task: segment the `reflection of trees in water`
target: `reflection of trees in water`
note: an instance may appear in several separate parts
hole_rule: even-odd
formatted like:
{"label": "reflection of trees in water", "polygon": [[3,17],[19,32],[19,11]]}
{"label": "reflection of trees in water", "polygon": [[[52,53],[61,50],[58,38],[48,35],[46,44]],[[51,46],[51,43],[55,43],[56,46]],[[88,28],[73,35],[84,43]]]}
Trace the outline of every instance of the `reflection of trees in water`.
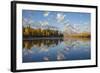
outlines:
{"label": "reflection of trees in water", "polygon": [[[42,40],[24,40],[23,43],[23,48],[27,50],[28,50],[29,53],[35,52],[31,50],[33,49],[31,48],[36,49],[34,48],[38,49],[38,51],[34,53],[38,54],[42,49],[42,53],[43,51],[47,53],[44,57],[43,55],[43,61],[52,61],[51,57],[51,53],[47,50],[52,49],[48,47],[55,47],[57,48],[53,48],[57,50],[53,53],[56,53],[56,60],[61,60],[59,61],[64,60],[68,59],[67,58],[66,54],[67,54],[72,50],[75,48],[79,48],[79,47],[81,44],[80,40],[70,39],[62,40],[64,39],[55,39],[57,40],[51,39],[46,40],[48,39],[44,40],[46,39]],[[63,45],[62,47],[58,47],[56,46],[61,46],[59,45]]]}
{"label": "reflection of trees in water", "polygon": [[56,46],[57,45],[62,41],[64,40],[62,39],[45,39],[37,40],[39,39],[35,40],[23,40],[23,48],[32,49],[32,47],[39,48],[43,47],[44,46],[48,47],[52,46]]}
{"label": "reflection of trees in water", "polygon": [[[38,40],[38,39],[37,40],[23,40],[23,52],[25,52],[23,53],[24,55],[28,55],[28,54],[37,54],[41,52],[47,52],[47,56],[44,57],[43,60],[48,61],[49,60],[49,55],[50,55],[48,51],[49,50],[49,47],[54,47],[56,46],[63,41],[63,39],[41,39],[41,40]],[[34,49],[32,50],[32,49]],[[33,51],[34,50],[34,51]]]}

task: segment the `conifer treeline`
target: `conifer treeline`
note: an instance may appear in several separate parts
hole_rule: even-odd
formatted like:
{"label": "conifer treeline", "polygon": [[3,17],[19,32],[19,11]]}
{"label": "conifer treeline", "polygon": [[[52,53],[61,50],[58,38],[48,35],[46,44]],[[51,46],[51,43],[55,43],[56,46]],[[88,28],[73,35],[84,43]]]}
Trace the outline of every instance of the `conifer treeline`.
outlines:
{"label": "conifer treeline", "polygon": [[36,29],[28,27],[23,27],[23,36],[26,37],[63,37],[63,34],[57,30],[46,29],[42,29],[40,28]]}

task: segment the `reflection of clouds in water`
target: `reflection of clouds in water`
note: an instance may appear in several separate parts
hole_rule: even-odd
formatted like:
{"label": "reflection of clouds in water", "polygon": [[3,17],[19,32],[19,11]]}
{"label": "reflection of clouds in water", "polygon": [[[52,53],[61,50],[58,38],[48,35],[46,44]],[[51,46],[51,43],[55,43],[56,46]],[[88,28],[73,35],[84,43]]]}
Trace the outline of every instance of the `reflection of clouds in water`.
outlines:
{"label": "reflection of clouds in water", "polygon": [[57,60],[64,60],[64,58],[65,58],[63,53],[59,52],[57,54]]}
{"label": "reflection of clouds in water", "polygon": [[82,50],[85,52],[89,52],[89,50],[87,49]]}
{"label": "reflection of clouds in water", "polygon": [[77,45],[76,43],[75,48],[72,49],[75,50],[80,50],[85,51],[89,51],[89,49],[90,43],[88,42],[77,41]]}
{"label": "reflection of clouds in water", "polygon": [[43,17],[47,17],[50,13],[51,12],[45,11],[43,15],[45,16]]}
{"label": "reflection of clouds in water", "polygon": [[34,54],[35,52],[31,50],[29,50],[25,48],[23,50],[23,55],[25,55]]}
{"label": "reflection of clouds in water", "polygon": [[23,55],[27,55],[28,54],[27,49],[24,48],[23,51]]}
{"label": "reflection of clouds in water", "polygon": [[67,49],[71,49],[75,50],[82,49],[79,47],[82,47],[85,48],[83,47],[87,48],[85,47],[89,45],[89,42],[77,41],[79,40],[75,41],[77,40],[72,41],[74,40],[66,40],[68,41],[64,41],[64,43],[63,43],[66,48]]}
{"label": "reflection of clouds in water", "polygon": [[67,47],[66,48],[65,46],[64,51],[69,51],[71,49]]}
{"label": "reflection of clouds in water", "polygon": [[[43,41],[45,43],[41,43],[43,42],[41,41],[42,42],[38,41],[33,42],[33,44],[31,48],[30,49],[24,48],[23,50],[23,54],[26,55],[28,55],[23,58],[28,57],[32,60],[30,61],[34,61],[36,57],[34,56],[37,56],[39,62],[40,61],[53,61],[57,60],[55,61],[60,60],[66,60],[75,59],[76,60],[87,59],[87,56],[86,58],[83,56],[86,56],[86,53],[88,57],[89,56],[90,48],[89,50],[90,47],[89,46],[90,42],[85,42],[77,40],[73,40],[69,39],[71,40],[62,41],[58,43],[58,41],[56,45],[55,43],[57,42],[53,41],[55,42],[50,41],[48,46],[48,43]],[[75,56],[76,58],[77,59],[74,58]],[[33,59],[32,57],[33,55]],[[39,59],[38,57],[39,55]]]}
{"label": "reflection of clouds in water", "polygon": [[43,57],[44,62],[45,61],[48,61],[50,59],[47,57]]}
{"label": "reflection of clouds in water", "polygon": [[[42,47],[36,46],[30,48],[32,49],[28,49],[24,48],[23,51],[24,55],[32,54],[36,54],[44,52],[48,52],[49,50],[48,46],[44,45],[46,46],[40,46]],[[53,47],[53,46],[52,45],[52,47]],[[51,48],[51,47],[50,46],[50,48]]]}
{"label": "reflection of clouds in water", "polygon": [[[48,52],[49,50],[48,46],[45,45],[40,47],[39,46],[35,47],[32,47],[32,49],[37,48],[38,50],[38,52]],[[34,51],[34,50],[33,49],[33,51]]]}
{"label": "reflection of clouds in water", "polygon": [[48,52],[49,50],[47,46],[43,46],[40,48],[40,52]]}

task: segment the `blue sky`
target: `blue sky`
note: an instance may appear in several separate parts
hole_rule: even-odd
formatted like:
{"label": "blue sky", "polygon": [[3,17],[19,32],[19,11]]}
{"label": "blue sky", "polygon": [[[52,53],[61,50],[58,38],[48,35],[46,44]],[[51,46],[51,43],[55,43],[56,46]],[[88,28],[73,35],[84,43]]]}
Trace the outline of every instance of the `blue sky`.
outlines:
{"label": "blue sky", "polygon": [[41,23],[41,25],[48,25],[56,27],[60,30],[63,31],[65,27],[65,25],[68,25],[69,24],[77,29],[81,32],[85,31],[90,32],[90,30],[91,24],[90,26],[91,22],[90,24],[91,20],[91,14],[90,13],[86,13],[72,12],[63,12],[49,11],[44,11],[30,10],[23,10],[22,13],[23,23],[27,22],[28,23],[36,22],[37,23]]}

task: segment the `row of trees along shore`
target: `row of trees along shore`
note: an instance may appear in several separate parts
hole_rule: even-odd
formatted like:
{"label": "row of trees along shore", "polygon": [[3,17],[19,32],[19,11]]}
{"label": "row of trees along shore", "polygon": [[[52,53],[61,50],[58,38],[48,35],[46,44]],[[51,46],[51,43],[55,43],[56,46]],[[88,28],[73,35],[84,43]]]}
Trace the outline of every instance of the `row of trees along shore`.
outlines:
{"label": "row of trees along shore", "polygon": [[23,36],[26,37],[63,37],[63,34],[57,30],[46,29],[42,29],[40,28],[36,29],[28,27],[23,27]]}

